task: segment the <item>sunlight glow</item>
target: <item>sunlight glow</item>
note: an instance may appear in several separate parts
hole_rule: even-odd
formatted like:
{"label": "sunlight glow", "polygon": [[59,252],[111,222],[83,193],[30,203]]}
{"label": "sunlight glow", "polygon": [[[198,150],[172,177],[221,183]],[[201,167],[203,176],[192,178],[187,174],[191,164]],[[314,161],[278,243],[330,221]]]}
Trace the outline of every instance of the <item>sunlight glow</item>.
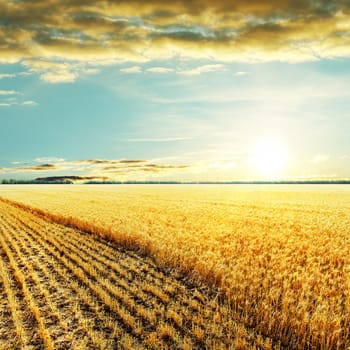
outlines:
{"label": "sunlight glow", "polygon": [[286,167],[287,163],[287,153],[284,146],[278,141],[270,138],[260,140],[255,146],[252,153],[251,162],[255,169],[262,175],[268,178],[273,178],[279,175],[284,168]]}

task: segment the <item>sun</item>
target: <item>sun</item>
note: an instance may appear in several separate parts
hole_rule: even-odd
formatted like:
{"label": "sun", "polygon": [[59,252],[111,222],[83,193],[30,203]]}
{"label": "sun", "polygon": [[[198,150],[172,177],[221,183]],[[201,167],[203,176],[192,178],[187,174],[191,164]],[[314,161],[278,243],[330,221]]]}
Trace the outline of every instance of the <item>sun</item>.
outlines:
{"label": "sun", "polygon": [[269,138],[267,139],[263,139],[257,142],[252,152],[251,162],[256,171],[261,175],[268,178],[272,178],[277,177],[286,166],[287,164],[287,154],[284,145],[280,142],[273,139]]}

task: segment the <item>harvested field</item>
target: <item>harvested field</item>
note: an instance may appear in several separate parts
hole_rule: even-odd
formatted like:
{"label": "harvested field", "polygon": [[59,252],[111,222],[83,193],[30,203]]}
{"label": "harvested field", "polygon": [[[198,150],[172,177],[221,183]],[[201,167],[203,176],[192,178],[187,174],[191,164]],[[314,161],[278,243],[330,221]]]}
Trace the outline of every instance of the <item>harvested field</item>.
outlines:
{"label": "harvested field", "polygon": [[[166,271],[177,271],[206,287],[208,295],[219,292],[223,308],[217,315],[230,313],[229,319],[250,335],[242,341],[250,344],[248,348],[260,344],[264,335],[264,348],[284,346],[289,349],[349,349],[350,342],[350,187],[334,185],[326,186],[278,186],[203,186],[92,186],[88,185],[66,186],[1,186],[1,197],[17,202],[18,209],[23,208],[52,221],[110,239],[120,246],[137,251],[151,258],[157,268]],[[197,330],[188,322],[184,327],[204,338],[205,345],[193,345],[214,348],[220,347],[209,342],[217,332],[210,326]],[[232,327],[224,326],[224,332],[228,332],[230,340],[222,341],[223,347],[244,348]]]}
{"label": "harvested field", "polygon": [[234,313],[217,295],[203,286],[197,285],[173,271],[159,269],[152,260],[121,248],[114,242],[61,225],[50,222],[41,217],[11,204],[0,201],[0,347],[4,349],[18,348],[35,349],[142,349],[146,348],[167,349],[209,349],[280,348],[279,344],[272,344],[271,340],[244,327],[238,322]]}

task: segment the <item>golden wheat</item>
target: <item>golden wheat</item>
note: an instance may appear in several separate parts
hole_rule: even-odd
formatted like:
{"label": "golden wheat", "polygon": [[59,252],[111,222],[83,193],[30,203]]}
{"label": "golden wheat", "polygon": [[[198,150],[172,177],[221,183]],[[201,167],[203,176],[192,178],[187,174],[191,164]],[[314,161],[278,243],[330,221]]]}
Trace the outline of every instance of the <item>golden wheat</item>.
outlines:
{"label": "golden wheat", "polygon": [[[2,340],[1,347],[5,349],[19,347],[23,348],[88,349],[193,349],[201,348],[214,349],[230,349],[235,341],[246,344],[250,348],[264,349],[271,340],[266,336],[258,333],[253,329],[245,329],[228,304],[198,284],[186,282],[181,275],[174,272],[170,274],[156,265],[153,260],[120,248],[116,243],[55,223],[12,204],[0,200],[0,259],[1,295],[7,301],[6,330],[0,328],[0,334],[5,333],[13,337]],[[281,343],[274,341],[275,349],[281,349]]]}
{"label": "golden wheat", "polygon": [[[345,186],[183,186],[90,186],[36,187],[35,192],[31,186],[13,189],[9,187],[4,188],[1,195],[37,208],[49,219],[111,238],[129,248],[135,248],[154,257],[157,265],[174,268],[210,286],[218,287],[229,302],[235,319],[244,327],[235,329],[238,336],[230,343],[237,348],[247,347],[246,327],[254,329],[257,334],[264,335],[290,348],[341,349],[349,347],[350,311],[349,294],[350,278],[350,189]],[[156,302],[150,315],[140,310],[140,320],[151,323],[158,315],[172,322],[172,326],[191,321],[189,339],[183,340],[183,345],[206,341],[208,346],[217,346],[213,340],[210,344],[204,330],[210,328],[219,334],[220,330],[213,325],[201,327],[205,322],[196,318],[195,312],[204,312],[199,299],[194,297],[185,302],[185,306],[175,308],[174,312],[180,316],[175,322],[161,306],[174,298],[170,293],[165,293],[164,285],[169,287],[167,276],[158,276],[155,268],[154,277],[160,283],[151,283],[131,292],[134,299],[139,292],[141,299],[145,300],[145,293],[152,296]],[[140,272],[140,264],[130,262],[128,274],[134,275]],[[79,264],[79,243],[70,254],[75,257],[74,264]],[[269,339],[258,338],[257,342],[268,348],[273,346]],[[80,274],[99,276],[98,270],[90,272],[87,265]],[[219,320],[226,317],[227,307],[214,316]],[[161,324],[164,335],[169,327]],[[152,343],[154,335],[150,334],[147,342]],[[92,256],[91,246],[85,253]]]}

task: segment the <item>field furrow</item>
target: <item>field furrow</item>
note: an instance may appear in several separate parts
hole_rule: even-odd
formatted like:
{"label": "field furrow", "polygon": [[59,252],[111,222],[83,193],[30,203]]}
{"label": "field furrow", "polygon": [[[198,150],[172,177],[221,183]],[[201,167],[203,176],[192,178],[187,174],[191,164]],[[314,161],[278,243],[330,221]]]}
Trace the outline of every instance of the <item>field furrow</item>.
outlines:
{"label": "field furrow", "polygon": [[48,326],[51,321],[46,319],[45,315],[47,311],[45,303],[43,303],[42,298],[43,297],[40,288],[32,271],[27,271],[27,264],[22,261],[18,262],[16,258],[16,247],[11,246],[11,242],[6,242],[4,238],[7,238],[6,228],[0,237],[0,243],[9,259],[10,266],[12,267],[15,272],[15,277],[21,286],[25,299],[29,306],[30,310],[34,316],[38,325],[38,329],[40,337],[46,349],[53,349],[53,342],[48,330]]}
{"label": "field furrow", "polygon": [[[70,335],[75,341],[80,338],[79,343],[83,346],[88,348],[91,341],[95,344],[90,348],[106,348],[110,342],[108,342],[109,334],[117,334],[116,330],[124,326],[118,323],[118,315],[107,311],[107,314],[112,314],[112,317],[107,317],[102,313],[95,313],[99,308],[99,304],[102,305],[101,310],[105,309],[105,304],[99,300],[94,293],[99,286],[97,282],[96,286],[91,283],[79,266],[70,261],[59,248],[49,243],[36,231],[25,226],[23,226],[19,223],[17,227],[28,242],[32,242],[39,247],[41,253],[46,252],[41,255],[42,264],[47,266],[53,270],[47,278],[60,277],[57,283],[61,282],[60,290],[66,285],[67,288],[62,292],[62,303],[75,313],[75,318],[78,324],[71,324]],[[74,299],[70,301],[70,296],[76,294]],[[104,329],[104,333],[99,332],[100,328]]]}
{"label": "field furrow", "polygon": [[7,268],[6,263],[4,260],[4,252],[0,248],[0,349],[13,348],[20,345],[26,346],[28,340],[26,335],[21,312],[18,308],[18,302],[14,288],[14,282]]}
{"label": "field furrow", "polygon": [[[17,345],[26,349],[33,349],[44,345],[42,338],[40,336],[40,331],[37,320],[33,312],[36,305],[29,302],[34,300],[30,293],[27,286],[23,285],[24,279],[23,273],[19,270],[17,265],[15,264],[10,251],[3,238],[3,225],[0,225],[0,232],[1,260],[0,262],[1,274],[7,296],[8,304],[11,310],[13,323],[15,328],[16,336],[12,339],[10,339],[10,343],[14,342]],[[7,328],[7,332],[11,332],[11,330]],[[7,341],[6,343],[5,349],[7,346]]]}
{"label": "field furrow", "polygon": [[[82,331],[84,324],[88,324],[92,319],[85,318],[79,310],[79,299],[73,291],[66,287],[67,281],[67,274],[61,279],[55,272],[54,266],[55,262],[49,261],[42,253],[42,248],[36,241],[29,238],[26,232],[22,231],[22,235],[16,237],[16,239],[9,237],[15,248],[18,253],[18,257],[23,263],[27,272],[33,279],[41,294],[41,303],[45,305],[47,309],[45,313],[50,320],[50,325],[47,327],[52,338],[55,338],[55,348],[64,349],[70,349],[72,344],[72,339],[74,339],[73,343],[84,344],[91,344],[92,337],[89,338],[89,334]],[[75,336],[74,332],[69,331],[75,327],[81,335]],[[11,229],[11,225],[9,225],[9,233]]]}
{"label": "field furrow", "polygon": [[[1,278],[8,283],[2,283],[2,291],[8,300],[13,300],[6,312],[13,316],[7,320],[8,330],[21,345],[36,348],[42,345],[46,348],[65,349],[75,348],[98,349],[135,349],[139,348],[188,349],[268,348],[282,348],[277,343],[266,337],[244,327],[239,321],[239,317],[214,293],[208,293],[205,288],[188,281],[176,273],[160,269],[151,259],[123,249],[114,243],[81,231],[50,222],[30,212],[0,201],[0,218],[1,268]],[[26,323],[28,319],[24,317],[23,312],[30,313],[32,320],[31,327]]]}
{"label": "field furrow", "polygon": [[[99,264],[87,254],[83,255],[80,250],[67,248],[68,237],[82,241],[81,237],[77,237],[77,232],[73,230],[65,229],[65,241],[56,239],[59,234],[57,230],[55,232],[55,239],[43,230],[42,238],[61,252],[62,256],[69,259],[71,264],[82,269],[82,273],[75,276],[81,279],[84,277],[84,281],[113,311],[115,306],[110,301],[116,299],[120,302],[119,312],[123,317],[124,326],[134,331],[141,332],[135,328],[135,321],[133,320],[132,313],[138,315],[141,323],[138,327],[142,327],[143,332],[156,333],[159,327],[162,329],[167,327],[163,325],[164,320],[170,320],[172,324],[168,329],[179,328],[177,325],[185,325],[188,327],[180,327],[180,333],[195,334],[192,340],[193,344],[200,345],[204,339],[207,319],[214,316],[218,311],[218,306],[212,310],[209,308],[204,308],[199,304],[203,303],[204,297],[197,292],[190,296],[185,294],[183,285],[181,296],[182,303],[175,302],[169,303],[170,297],[164,293],[157,287],[144,282],[140,276],[135,276],[125,282],[117,277],[113,279],[113,271],[107,267],[106,273],[109,275],[109,281],[111,285],[106,284],[106,275],[100,274],[104,267]],[[213,334],[210,341],[216,341],[216,334],[221,335],[222,339],[226,337],[225,344],[228,345],[232,342],[232,335],[234,335],[237,325],[232,318],[228,318],[224,329],[218,321],[213,324]],[[40,235],[40,229],[43,228],[32,221],[27,223],[27,229]],[[91,278],[95,280],[100,280],[103,288],[99,289],[91,282]],[[148,298],[143,291],[144,290],[149,291]],[[119,285],[124,286],[124,291],[117,287]],[[159,307],[159,301],[164,303]],[[145,306],[139,303],[140,299]],[[205,317],[202,315],[205,309]],[[177,311],[180,307],[182,311]],[[158,317],[159,321],[155,322]],[[131,268],[126,265],[129,270]]]}
{"label": "field furrow", "polygon": [[[41,242],[41,252],[45,253],[40,256],[41,262],[51,269],[51,274],[50,279],[54,279],[53,283],[59,286],[60,294],[60,300],[59,304],[61,311],[69,320],[69,337],[76,343],[78,347],[90,348],[89,344],[92,342],[91,348],[98,348],[105,349],[114,344],[113,338],[118,339],[120,325],[118,323],[115,316],[105,311],[103,306],[89,289],[77,279],[75,274],[61,262],[62,256],[54,247]],[[31,238],[34,236],[27,235]]]}

